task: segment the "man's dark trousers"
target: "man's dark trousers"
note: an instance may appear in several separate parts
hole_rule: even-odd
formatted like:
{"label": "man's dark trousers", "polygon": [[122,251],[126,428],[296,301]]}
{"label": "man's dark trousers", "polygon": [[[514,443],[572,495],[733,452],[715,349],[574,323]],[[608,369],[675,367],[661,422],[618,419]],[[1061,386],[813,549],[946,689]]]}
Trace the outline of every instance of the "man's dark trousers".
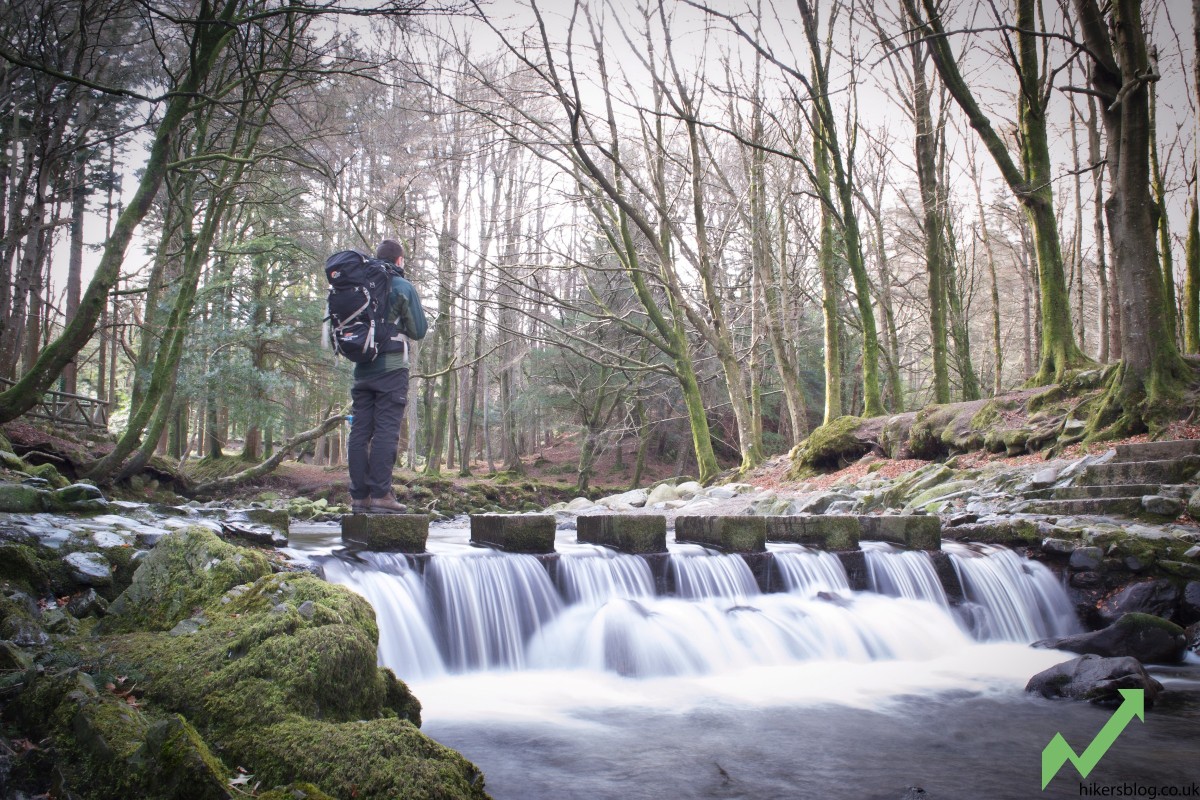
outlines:
{"label": "man's dark trousers", "polygon": [[392,490],[392,472],[396,459],[400,427],[406,409],[409,380],[409,369],[397,369],[369,378],[356,380],[351,390],[354,417],[348,442],[348,463],[352,498],[358,500],[389,495]]}

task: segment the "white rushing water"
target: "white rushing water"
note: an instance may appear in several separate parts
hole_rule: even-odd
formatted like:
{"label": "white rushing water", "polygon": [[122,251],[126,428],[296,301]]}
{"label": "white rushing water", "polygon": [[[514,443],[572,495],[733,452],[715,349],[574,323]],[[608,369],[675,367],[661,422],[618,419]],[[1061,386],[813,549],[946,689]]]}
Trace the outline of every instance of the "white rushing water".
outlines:
{"label": "white rushing water", "polygon": [[[424,731],[481,765],[496,800],[584,797],[602,800],[721,799],[735,797],[903,797],[908,786],[925,786],[933,797],[1077,797],[1077,785],[1066,778],[1040,793],[1038,753],[1061,730],[1072,743],[1086,743],[1107,717],[1104,709],[1032,699],[1023,690],[1029,676],[1074,656],[1027,643],[1078,629],[1066,592],[1048,568],[1001,547],[945,545],[963,600],[950,603],[929,555],[866,543],[867,591],[854,591],[840,558],[791,545],[770,545],[769,592],[762,591],[745,559],[672,543],[670,555],[644,559],[559,539],[557,556],[542,560],[467,547],[456,531],[438,530],[420,571],[400,555],[342,555],[324,560],[327,577],[365,595],[375,608],[380,628],[380,661],[408,683],[423,705]],[[1156,709],[1145,725],[1147,740],[1112,751],[1093,775],[1179,781],[1193,773],[1170,751],[1200,745],[1193,718],[1168,718]]]}

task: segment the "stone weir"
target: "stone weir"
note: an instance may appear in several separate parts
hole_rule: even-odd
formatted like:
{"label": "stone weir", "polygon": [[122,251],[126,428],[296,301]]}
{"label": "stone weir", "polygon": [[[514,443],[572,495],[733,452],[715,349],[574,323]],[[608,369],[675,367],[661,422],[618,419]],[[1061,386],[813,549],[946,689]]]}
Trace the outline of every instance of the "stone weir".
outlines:
{"label": "stone weir", "polygon": [[[797,515],[777,516],[729,515],[725,516],[680,516],[675,519],[675,542],[693,544],[740,556],[749,566],[763,592],[781,591],[784,586],[766,542],[798,544],[835,554],[843,564],[852,590],[866,590],[869,583],[865,555],[860,548],[860,541],[884,541],[907,549],[928,551],[949,598],[962,598],[962,589],[941,550],[941,521],[934,515]],[[607,547],[624,554],[640,556],[649,563],[659,595],[675,594],[675,578],[667,548],[667,519],[661,514],[598,514],[577,517],[577,542]],[[555,551],[556,517],[548,514],[472,514],[470,544],[506,552],[535,556],[555,579],[560,555]],[[353,549],[405,553],[414,568],[422,572],[430,556],[425,550],[430,518],[426,515],[355,515],[342,518],[342,540]]]}

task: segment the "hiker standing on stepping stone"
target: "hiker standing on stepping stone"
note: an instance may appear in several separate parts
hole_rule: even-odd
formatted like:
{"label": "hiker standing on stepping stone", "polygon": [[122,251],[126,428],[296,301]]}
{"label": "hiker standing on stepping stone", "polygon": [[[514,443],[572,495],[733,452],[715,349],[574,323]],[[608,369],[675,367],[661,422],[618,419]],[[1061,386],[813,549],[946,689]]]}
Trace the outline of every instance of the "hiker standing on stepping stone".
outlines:
{"label": "hiker standing on stepping stone", "polygon": [[401,423],[406,409],[409,384],[409,340],[421,340],[427,333],[427,321],[415,287],[404,277],[404,253],[402,245],[393,239],[385,239],[377,248],[376,259],[388,263],[390,276],[384,336],[379,337],[379,352],[373,359],[356,362],[351,392],[353,421],[348,441],[348,462],[353,513],[405,513],[408,509],[395,499],[392,486]]}

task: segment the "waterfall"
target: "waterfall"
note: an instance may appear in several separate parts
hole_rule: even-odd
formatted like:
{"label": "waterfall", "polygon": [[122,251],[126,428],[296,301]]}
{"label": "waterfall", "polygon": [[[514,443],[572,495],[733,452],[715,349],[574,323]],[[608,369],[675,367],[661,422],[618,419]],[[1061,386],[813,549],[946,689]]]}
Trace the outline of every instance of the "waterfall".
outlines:
{"label": "waterfall", "polygon": [[590,545],[578,545],[573,547],[564,547],[558,568],[558,584],[564,598],[568,604],[600,605],[614,598],[632,599],[653,597],[655,592],[653,576],[645,559],[632,555],[618,553],[606,548]]}
{"label": "waterfall", "polygon": [[527,555],[506,555],[487,550],[460,556],[435,556],[429,560],[425,577],[435,616],[439,624],[439,639],[449,670],[460,671],[469,669],[524,668],[525,641],[560,612],[562,601],[543,567],[535,557]]}
{"label": "waterfall", "polygon": [[676,545],[670,556],[670,564],[675,581],[676,593],[679,597],[688,599],[723,598],[735,600],[748,598],[759,594],[759,588],[751,570],[740,556],[728,554],[717,554],[697,545]]}
{"label": "waterfall", "polygon": [[949,554],[969,604],[970,624],[977,638],[984,640],[1004,640],[1028,643],[1039,639],[1076,633],[1080,629],[1066,593],[1053,573],[1043,564],[1024,558],[1006,548],[984,545],[968,545],[946,542],[945,549]]}
{"label": "waterfall", "polygon": [[813,550],[797,545],[773,545],[772,550],[776,567],[788,592],[814,597],[821,592],[847,594],[851,591],[845,569],[838,557],[831,553]]}
{"label": "waterfall", "polygon": [[958,651],[976,641],[1024,642],[1077,629],[1066,595],[1048,569],[1003,548],[946,544],[965,591],[968,622],[964,625],[950,608],[928,553],[901,551],[885,543],[864,543],[871,592],[852,592],[839,558],[795,545],[771,545],[770,555],[784,591],[762,593],[745,559],[696,546],[672,544],[666,564],[675,585],[671,596],[657,596],[649,560],[594,546],[560,543],[555,565],[527,555],[511,555],[449,542],[444,533],[436,554],[423,557],[423,575],[401,556],[382,554],[335,555],[326,562],[326,577],[362,593],[375,607],[380,629],[380,661],[406,679],[436,678],[448,674],[483,671],[582,670],[636,677],[710,675],[804,663],[865,663],[883,660],[921,661]]}
{"label": "waterfall", "polygon": [[327,580],[348,586],[366,598],[376,611],[376,619],[379,630],[379,663],[390,667],[398,674],[415,679],[437,677],[446,671],[430,625],[431,615],[421,575],[409,567],[407,560],[401,555],[382,553],[363,553],[361,563],[329,558],[324,565]]}
{"label": "waterfall", "polygon": [[861,547],[865,553],[870,585],[874,591],[890,596],[929,601],[945,608],[949,608],[949,602],[928,553],[921,551],[906,551],[884,542],[862,542]]}

